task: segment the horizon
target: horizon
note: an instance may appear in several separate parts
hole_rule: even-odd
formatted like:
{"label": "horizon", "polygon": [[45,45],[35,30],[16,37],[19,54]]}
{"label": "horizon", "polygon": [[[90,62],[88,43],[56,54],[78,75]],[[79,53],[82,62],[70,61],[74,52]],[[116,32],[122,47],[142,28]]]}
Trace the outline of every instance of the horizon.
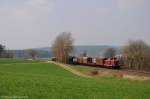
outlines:
{"label": "horizon", "polygon": [[[116,45],[74,45],[74,47],[90,47],[97,46],[101,46],[114,47],[122,47],[123,45],[118,46]],[[6,47],[7,50],[23,50],[34,49],[47,48],[51,48],[51,46],[42,46],[44,47],[40,46],[42,47],[38,47],[28,48],[16,49],[9,49]]]}
{"label": "horizon", "polygon": [[149,7],[150,1],[148,0],[112,0],[108,1],[104,0],[93,0],[95,1],[87,0],[29,0],[0,0],[0,22],[1,20],[0,27],[0,44],[5,45],[7,49],[22,49],[37,48],[41,47],[50,46],[55,38],[59,33],[66,32],[71,32],[73,37],[75,40],[75,45],[104,45],[121,46],[126,44],[129,39],[134,40],[141,40],[145,41],[150,46],[150,27],[149,29],[150,23],[150,5]]}

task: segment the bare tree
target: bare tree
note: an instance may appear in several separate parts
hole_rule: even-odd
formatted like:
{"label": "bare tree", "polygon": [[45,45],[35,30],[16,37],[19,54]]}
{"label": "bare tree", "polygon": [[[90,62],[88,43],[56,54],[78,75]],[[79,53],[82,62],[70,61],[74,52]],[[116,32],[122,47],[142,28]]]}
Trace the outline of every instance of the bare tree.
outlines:
{"label": "bare tree", "polygon": [[31,58],[34,59],[35,59],[37,55],[37,51],[33,50],[34,49],[29,49],[28,52]]}
{"label": "bare tree", "polygon": [[145,42],[140,40],[132,41],[130,40],[128,44],[123,48],[123,55],[125,59],[125,62],[124,60],[125,65],[132,69],[142,70],[145,69],[150,69],[149,65],[150,67],[149,61],[150,63],[150,48]]}
{"label": "bare tree", "polygon": [[115,56],[116,54],[116,50],[113,48],[110,48],[106,49],[106,50],[103,55],[105,58],[110,58]]}
{"label": "bare tree", "polygon": [[52,45],[52,49],[53,55],[57,58],[59,62],[65,62],[66,63],[69,57],[69,55],[73,50],[73,41],[74,41],[71,34],[72,33],[64,32],[63,33],[58,35],[54,41],[54,43]]}
{"label": "bare tree", "polygon": [[0,44],[0,56],[1,58],[5,50],[5,46],[4,46]]}

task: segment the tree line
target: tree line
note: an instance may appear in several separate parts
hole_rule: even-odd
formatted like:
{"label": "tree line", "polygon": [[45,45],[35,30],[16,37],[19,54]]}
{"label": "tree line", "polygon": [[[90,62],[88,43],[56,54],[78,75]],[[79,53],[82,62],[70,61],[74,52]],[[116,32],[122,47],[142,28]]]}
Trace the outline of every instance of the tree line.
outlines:
{"label": "tree line", "polygon": [[[15,57],[14,52],[10,50],[6,50],[6,47],[4,45],[0,44],[0,58],[14,58]],[[38,55],[37,51],[33,49],[27,49],[29,50],[25,50],[27,51],[30,58],[32,59],[36,59],[36,58]]]}
{"label": "tree line", "polygon": [[[138,70],[149,70],[150,72],[150,49],[149,45],[144,42],[145,41],[139,40],[131,40],[124,46],[123,46],[121,51],[121,55],[119,59],[121,63],[122,66],[126,68]],[[72,33],[64,32],[60,34],[59,34],[54,41],[51,47],[53,55],[57,58],[59,62],[67,63],[68,58],[72,55],[74,48],[74,40],[71,34]],[[103,54],[103,56],[107,58],[114,57],[116,56],[116,50],[113,48],[108,48]],[[84,52],[83,54],[84,56],[88,53]]]}
{"label": "tree line", "polygon": [[13,58],[13,53],[11,51],[7,50],[6,50],[4,45],[0,44],[0,58]]}

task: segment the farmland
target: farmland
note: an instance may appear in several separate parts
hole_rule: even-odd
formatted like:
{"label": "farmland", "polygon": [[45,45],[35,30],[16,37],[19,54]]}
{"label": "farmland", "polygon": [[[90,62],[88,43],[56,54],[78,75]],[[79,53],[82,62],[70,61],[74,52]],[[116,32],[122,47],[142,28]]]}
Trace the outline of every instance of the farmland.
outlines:
{"label": "farmland", "polygon": [[150,81],[137,81],[110,77],[92,78],[86,78],[77,76],[66,70],[58,66],[51,63],[48,63],[40,61],[17,60],[6,59],[1,59],[0,62],[0,98],[4,99],[2,98],[5,96],[28,96],[29,99],[149,99],[150,97]]}

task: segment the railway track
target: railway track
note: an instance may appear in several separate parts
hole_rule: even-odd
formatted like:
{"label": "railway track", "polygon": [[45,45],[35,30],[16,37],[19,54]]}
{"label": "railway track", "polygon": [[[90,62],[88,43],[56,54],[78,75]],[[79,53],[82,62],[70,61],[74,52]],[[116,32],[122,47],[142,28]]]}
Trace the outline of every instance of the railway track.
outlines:
{"label": "railway track", "polygon": [[150,77],[150,72],[142,71],[132,70],[124,69],[126,70],[121,70],[124,72],[128,74],[134,74],[143,76],[147,76]]}

